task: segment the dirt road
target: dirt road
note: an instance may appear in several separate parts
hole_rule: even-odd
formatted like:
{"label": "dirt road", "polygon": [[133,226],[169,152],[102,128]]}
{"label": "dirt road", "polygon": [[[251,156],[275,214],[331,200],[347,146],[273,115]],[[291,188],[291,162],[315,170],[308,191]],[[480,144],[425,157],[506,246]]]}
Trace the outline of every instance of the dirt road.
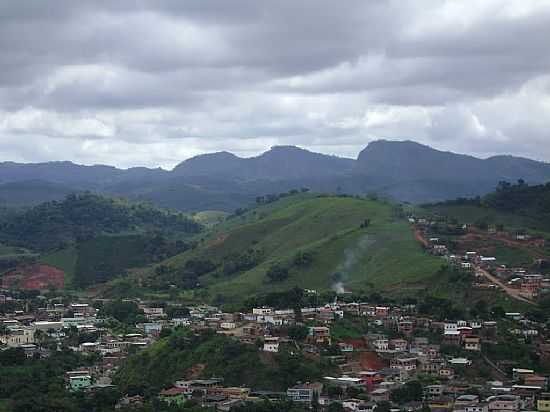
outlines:
{"label": "dirt road", "polygon": [[514,299],[518,300],[531,305],[536,305],[536,303],[522,295],[518,289],[511,288],[504,283],[499,279],[484,269],[476,266],[475,268],[475,272],[483,276],[489,281],[494,284],[498,286],[507,294]]}

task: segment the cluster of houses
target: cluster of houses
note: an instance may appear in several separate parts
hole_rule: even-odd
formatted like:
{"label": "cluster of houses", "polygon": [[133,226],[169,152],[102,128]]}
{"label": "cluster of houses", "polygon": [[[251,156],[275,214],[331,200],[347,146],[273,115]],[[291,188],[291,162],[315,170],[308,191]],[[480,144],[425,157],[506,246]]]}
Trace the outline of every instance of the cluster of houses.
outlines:
{"label": "cluster of houses", "polygon": [[[433,234],[432,227],[437,227],[437,222],[410,217],[409,221],[415,225],[415,229],[421,234],[420,239],[432,254],[443,257],[453,265],[464,271],[470,271],[476,274],[477,279],[475,285],[480,288],[493,288],[497,286],[486,280],[479,271],[486,271],[493,275],[509,287],[518,291],[521,296],[530,299],[535,298],[544,292],[550,292],[550,277],[540,273],[535,273],[523,267],[512,267],[499,263],[495,256],[486,256],[480,251],[471,250],[463,254],[453,254],[442,239]],[[526,242],[538,247],[544,247],[544,239],[532,239],[528,234],[519,233],[513,237],[501,235],[505,238],[513,241]],[[495,227],[489,227],[489,234],[496,233]],[[542,267],[543,259],[538,259],[538,267]],[[461,228],[466,230],[470,228],[466,225]]]}
{"label": "cluster of houses", "polygon": [[[482,344],[497,342],[499,325],[497,321],[457,320],[439,321],[417,314],[415,305],[377,305],[361,302],[335,302],[323,306],[298,309],[254,308],[248,313],[228,313],[208,305],[189,307],[185,316],[168,317],[164,304],[138,302],[145,320],[135,325],[134,333],[115,334],[107,328],[108,320],[100,318],[92,302],[48,303],[33,311],[22,310],[0,316],[3,331],[0,338],[3,347],[20,347],[30,356],[47,356],[47,350],[55,350],[75,333],[82,338],[68,345],[73,351],[97,354],[95,366],[66,373],[67,387],[73,391],[91,391],[112,386],[111,377],[125,357],[152,344],[161,336],[163,329],[182,326],[197,331],[209,329],[234,338],[245,344],[258,345],[266,357],[273,356],[285,345],[297,346],[312,359],[326,357],[335,367],[336,373],[317,382],[299,382],[281,392],[265,392],[257,388],[225,387],[222,378],[180,379],[158,393],[158,398],[169,403],[182,404],[189,398],[200,399],[203,405],[226,411],[245,402],[260,399],[290,399],[307,407],[317,404],[320,408],[337,401],[348,411],[373,411],[380,403],[393,401],[392,393],[412,381],[427,380],[434,384],[424,384],[422,398],[402,404],[392,404],[402,410],[413,411],[428,406],[433,410],[483,412],[536,410],[550,412],[550,396],[548,392],[548,378],[510,359],[508,364],[490,364],[499,380],[468,379],[464,376],[476,376],[476,369],[483,360]],[[368,325],[368,332],[355,339],[337,339],[331,331],[343,318],[347,321],[361,320]],[[509,312],[506,325],[513,324],[512,333],[522,338],[528,328],[522,314]],[[307,336],[296,343],[288,334],[288,327],[297,323],[307,327]],[[145,400],[139,396],[126,396],[119,401],[119,407],[141,406]],[[550,352],[545,331],[534,329],[541,343],[540,350]],[[45,350],[42,344],[46,336],[54,345]],[[328,346],[337,349],[327,355]],[[3,301],[11,299],[8,294],[3,294]]]}

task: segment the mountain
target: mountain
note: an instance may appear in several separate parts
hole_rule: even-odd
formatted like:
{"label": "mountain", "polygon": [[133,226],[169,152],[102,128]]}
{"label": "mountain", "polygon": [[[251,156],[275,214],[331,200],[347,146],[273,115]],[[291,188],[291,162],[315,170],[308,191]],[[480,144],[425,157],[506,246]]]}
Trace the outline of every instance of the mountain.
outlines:
{"label": "mountain", "polygon": [[550,165],[524,158],[509,156],[497,156],[486,159],[481,159],[471,156],[452,153],[437,150],[425,145],[410,141],[397,142],[380,140],[371,143],[359,154],[354,172],[393,181],[400,179],[411,180],[442,180],[452,182],[469,182],[477,179],[490,181],[501,180],[517,180],[519,175],[525,180],[541,181],[550,178]]}
{"label": "mountain", "polygon": [[[494,189],[500,180],[515,181],[522,179],[531,184],[543,183],[550,180],[550,164],[512,156],[496,156],[487,159],[441,151],[410,141],[379,141],[372,142],[359,153],[357,160],[315,153],[295,146],[276,146],[258,156],[243,159],[226,151],[201,155],[186,160],[171,170],[141,168],[121,169],[103,165],[83,166],[68,162],[57,162],[34,164],[0,163],[0,206],[32,205],[42,201],[62,199],[68,191],[79,192],[89,190],[102,194],[121,196],[140,201],[149,201],[161,206],[185,211],[216,210],[231,211],[251,204],[257,196],[306,187],[318,192],[358,194],[362,195],[373,192],[401,201],[417,203],[438,201],[452,198],[482,195]],[[39,181],[46,183],[41,188]]]}
{"label": "mountain", "polygon": [[550,179],[550,164],[512,156],[497,156],[486,159],[436,150],[428,146],[409,141],[398,142],[382,140],[370,143],[359,155],[354,170],[355,175],[368,177],[375,180],[374,186],[381,192],[397,199],[415,202],[433,201],[458,197],[466,197],[484,194],[492,190],[501,181],[514,181],[521,179],[533,183],[541,183]]}
{"label": "mountain", "polygon": [[7,183],[0,184],[0,206],[10,207],[34,206],[40,203],[50,201],[61,199],[71,193],[79,192],[81,190],[66,185],[44,180],[37,179],[33,180],[12,181]]}
{"label": "mountain", "polygon": [[345,174],[353,169],[354,160],[315,153],[293,146],[275,146],[268,151],[256,157],[246,158],[240,158],[228,152],[222,152],[198,156],[185,161],[174,168],[174,173],[180,176],[220,176],[243,180],[266,180],[270,181],[296,179],[311,178]]}

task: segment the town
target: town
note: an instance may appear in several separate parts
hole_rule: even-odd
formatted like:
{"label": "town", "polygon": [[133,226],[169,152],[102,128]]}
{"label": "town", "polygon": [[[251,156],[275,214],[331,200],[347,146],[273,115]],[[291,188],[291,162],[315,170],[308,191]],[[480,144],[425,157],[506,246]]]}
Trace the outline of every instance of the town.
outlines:
{"label": "town", "polygon": [[[164,403],[181,406],[191,401],[211,410],[227,411],[250,402],[287,400],[306,409],[322,410],[367,411],[399,410],[403,411],[436,410],[472,412],[550,410],[547,368],[550,357],[549,335],[545,325],[526,318],[520,313],[503,313],[475,319],[440,319],[419,313],[419,304],[386,305],[355,301],[345,294],[317,307],[288,308],[256,307],[248,312],[229,313],[208,305],[185,307],[165,302],[119,301],[98,300],[67,302],[38,295],[25,297],[5,291],[0,295],[2,352],[16,351],[31,359],[48,358],[54,351],[72,351],[92,360],[89,366],[65,371],[66,390],[73,392],[92,393],[115,387],[112,378],[124,360],[146,350],[173,330],[184,329],[196,334],[212,331],[244,344],[257,347],[263,356],[272,356],[283,350],[299,351],[312,360],[326,359],[332,366],[333,373],[311,382],[297,382],[281,391],[266,391],[262,388],[226,385],[219,376],[183,375],[156,394],[147,394]],[[109,313],[104,307],[136,307],[139,319],[124,331],[115,311]],[[147,400],[144,394],[126,394],[116,401],[116,409],[139,408]],[[528,348],[537,360],[524,365],[506,346],[511,338],[516,345]],[[316,290],[303,292],[316,295]],[[352,329],[348,337],[345,329]]]}

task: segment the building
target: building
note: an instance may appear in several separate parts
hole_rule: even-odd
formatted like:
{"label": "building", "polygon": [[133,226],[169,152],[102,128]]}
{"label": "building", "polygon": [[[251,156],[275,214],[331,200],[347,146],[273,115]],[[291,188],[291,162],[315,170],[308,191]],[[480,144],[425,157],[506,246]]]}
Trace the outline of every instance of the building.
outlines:
{"label": "building", "polygon": [[481,340],[479,337],[475,336],[465,336],[463,339],[464,350],[476,351],[480,351],[481,349]]}
{"label": "building", "polygon": [[92,379],[91,375],[87,374],[82,375],[76,374],[76,375],[68,377],[68,389],[72,391],[78,391],[91,387],[92,383]]}
{"label": "building", "polygon": [[264,337],[264,341],[263,350],[265,352],[278,353],[279,349],[279,338],[277,337]]}
{"label": "building", "polygon": [[186,391],[184,388],[172,387],[174,388],[165,389],[159,393],[159,399],[170,404],[181,405],[185,403],[186,399]]}
{"label": "building", "polygon": [[311,343],[318,344],[326,344],[331,345],[330,329],[327,327],[310,327],[309,330],[308,339]]}
{"label": "building", "polygon": [[29,327],[23,326],[15,326],[9,326],[6,328],[8,333],[6,334],[0,335],[0,343],[1,343],[10,347],[17,347],[34,343],[34,329]]}
{"label": "building", "polygon": [[537,401],[537,410],[540,412],[550,412],[550,393],[541,393],[538,398]]}
{"label": "building", "polygon": [[417,360],[419,360],[415,357],[397,357],[390,360],[390,368],[395,369],[397,369],[401,371],[415,371],[417,368]]}
{"label": "building", "polygon": [[426,401],[437,399],[443,396],[445,388],[445,386],[443,385],[428,385],[424,387],[423,392],[423,399]]}
{"label": "building", "polygon": [[291,388],[287,388],[287,395],[288,399],[294,401],[292,402],[311,404],[315,396],[319,396],[322,391],[323,385],[320,383],[308,383],[304,384],[299,384]]}
{"label": "building", "polygon": [[506,412],[515,411],[519,411],[521,407],[521,401],[519,397],[514,395],[497,395],[491,397],[487,399],[489,411],[499,411]]}

